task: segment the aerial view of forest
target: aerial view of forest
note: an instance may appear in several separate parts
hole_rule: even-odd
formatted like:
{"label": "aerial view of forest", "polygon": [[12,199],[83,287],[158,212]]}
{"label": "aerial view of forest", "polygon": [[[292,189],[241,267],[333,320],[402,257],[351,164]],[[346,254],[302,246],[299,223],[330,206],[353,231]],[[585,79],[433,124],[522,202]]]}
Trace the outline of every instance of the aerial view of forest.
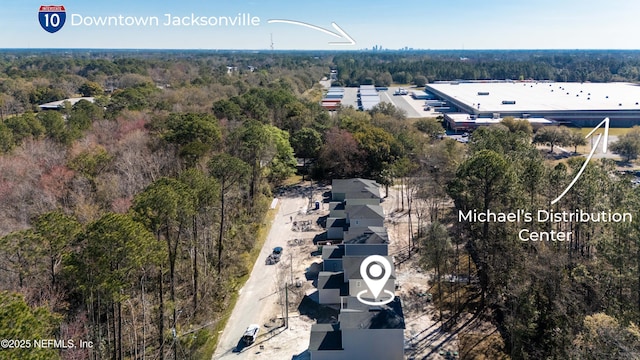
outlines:
{"label": "aerial view of forest", "polygon": [[[620,159],[594,159],[586,166],[584,157],[552,158],[546,145],[584,146],[569,138],[580,129],[562,128],[561,141],[519,119],[506,118],[499,124],[478,128],[465,144],[446,137],[441,117],[408,118],[403,111],[384,101],[368,112],[346,107],[330,112],[319,105],[332,70],[338,73],[332,86],[393,85],[420,88],[435,81],[508,79],[565,82],[640,82],[640,51],[569,50],[365,51],[141,51],[75,50],[3,50],[0,54],[0,339],[25,340],[20,346],[0,350],[1,359],[210,359],[238,292],[250,274],[270,220],[268,209],[280,189],[309,180],[328,185],[332,179],[365,178],[402,190],[409,217],[411,266],[434,275],[430,287],[441,322],[451,328],[465,322],[464,313],[492,325],[494,342],[478,344],[488,359],[640,359],[640,214],[640,191],[628,175],[640,150],[640,130],[633,129],[618,137]],[[541,208],[560,212],[615,212],[629,214],[629,221],[541,222],[531,225],[530,231],[571,231],[571,241],[526,242],[518,240],[519,223],[460,221],[459,213],[513,213],[517,209],[534,214]],[[92,344],[83,349],[78,342],[66,348],[25,346],[34,339],[82,339]],[[550,204],[581,170],[583,175],[561,202]],[[465,275],[468,282],[443,281],[445,274]],[[78,102],[63,102],[54,110],[39,105],[82,97]],[[481,358],[478,352],[460,350],[460,358]]]}

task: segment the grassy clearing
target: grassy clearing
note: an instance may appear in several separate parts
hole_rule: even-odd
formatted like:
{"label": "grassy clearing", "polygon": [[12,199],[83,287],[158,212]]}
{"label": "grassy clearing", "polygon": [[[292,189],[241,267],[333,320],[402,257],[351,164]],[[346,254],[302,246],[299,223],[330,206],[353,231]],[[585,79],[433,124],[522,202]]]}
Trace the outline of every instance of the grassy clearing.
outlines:
{"label": "grassy clearing", "polygon": [[[248,273],[237,280],[236,289],[242,288],[248,279],[269,233],[278,211],[279,205],[274,209],[268,210],[266,215],[256,237],[256,243],[247,257],[242,257],[247,261],[249,268]],[[220,313],[220,318],[213,330],[212,336],[202,350],[199,358],[205,360],[210,360],[218,344],[219,338],[236,305],[239,295],[237,291],[234,291],[224,312]]]}
{"label": "grassy clearing", "polygon": [[[609,128],[609,135],[614,136],[620,136],[625,134],[629,132],[632,128]],[[585,136],[594,128],[591,127],[580,128],[580,132]],[[600,128],[593,134],[602,134],[604,133],[604,129]]]}
{"label": "grassy clearing", "polygon": [[[632,128],[609,128],[609,136],[620,136],[625,134],[629,132]],[[580,154],[588,154],[591,150],[591,140],[587,138],[587,144],[583,146],[578,146],[576,151]],[[579,130],[582,135],[586,137],[593,128],[586,127]],[[596,139],[598,134],[604,134],[604,129],[601,128],[594,132],[592,136],[593,139]],[[574,151],[574,147],[567,147],[566,149],[570,151]]]}
{"label": "grassy clearing", "polygon": [[282,182],[281,186],[288,186],[300,184],[302,183],[302,175],[293,175]]}
{"label": "grassy clearing", "polygon": [[322,98],[324,90],[324,88],[319,84],[315,84],[312,88],[305,91],[301,96],[311,102],[320,102]]}

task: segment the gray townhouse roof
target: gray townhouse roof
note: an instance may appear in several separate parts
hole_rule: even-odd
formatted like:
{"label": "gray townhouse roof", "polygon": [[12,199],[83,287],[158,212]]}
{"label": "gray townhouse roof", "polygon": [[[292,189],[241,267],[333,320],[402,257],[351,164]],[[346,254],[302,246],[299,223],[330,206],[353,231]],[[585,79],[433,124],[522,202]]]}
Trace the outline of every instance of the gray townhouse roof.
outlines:
{"label": "gray townhouse roof", "polygon": [[340,289],[340,296],[344,296],[348,295],[348,284],[344,282],[344,274],[342,271],[338,272],[329,272],[321,271],[318,276],[318,284],[317,288],[320,290],[325,289]]}
{"label": "gray townhouse roof", "polygon": [[389,240],[388,233],[386,232],[386,228],[382,227],[377,227],[380,228],[385,229],[384,233],[375,231],[367,230],[369,228],[364,228],[366,230],[362,234],[355,236],[343,241],[344,244],[355,245],[360,244],[364,245],[365,244],[388,244]]}
{"label": "gray townhouse roof", "polygon": [[346,205],[346,212],[349,219],[380,219],[384,220],[385,216],[382,206],[378,205]]}
{"label": "gray townhouse roof", "polygon": [[336,201],[334,202],[330,202],[329,205],[329,209],[332,210],[343,210],[345,209],[345,205],[344,202],[340,202]]}
{"label": "gray townhouse roof", "polygon": [[384,238],[386,237],[388,240],[388,232],[386,227],[382,226],[369,226],[367,227],[357,227],[351,228],[344,234],[345,238],[345,242],[346,242],[352,239],[360,236],[366,233],[372,233]]}
{"label": "gray townhouse roof", "polygon": [[344,246],[332,245],[331,246],[327,245],[322,247],[322,258],[323,260],[332,259],[339,259],[343,257],[344,255]]}
{"label": "gray townhouse roof", "polygon": [[354,198],[352,199],[373,198],[381,199],[380,192],[380,187],[382,186],[373,180],[358,178],[351,179],[334,179],[332,182],[332,193],[336,193],[345,194],[345,199]]}
{"label": "gray townhouse roof", "polygon": [[339,316],[340,330],[351,329],[405,329],[405,321],[400,298],[396,296],[393,301],[385,305],[371,306],[363,304],[353,298],[355,301],[349,299],[348,303],[351,308],[341,311]]}
{"label": "gray townhouse roof", "polygon": [[326,228],[333,228],[337,227],[338,228],[347,229],[347,223],[345,218],[328,218],[326,224]]}
{"label": "gray townhouse roof", "polygon": [[[344,274],[347,278],[351,280],[356,279],[362,279],[360,271],[360,264],[369,256],[343,256],[343,264]],[[395,267],[393,265],[393,258],[390,256],[384,256],[389,262],[392,266],[392,272],[389,279],[396,279]]]}
{"label": "gray townhouse roof", "polygon": [[342,333],[339,328],[339,324],[313,324],[311,328],[309,347],[309,351],[338,350],[343,350],[342,345]]}

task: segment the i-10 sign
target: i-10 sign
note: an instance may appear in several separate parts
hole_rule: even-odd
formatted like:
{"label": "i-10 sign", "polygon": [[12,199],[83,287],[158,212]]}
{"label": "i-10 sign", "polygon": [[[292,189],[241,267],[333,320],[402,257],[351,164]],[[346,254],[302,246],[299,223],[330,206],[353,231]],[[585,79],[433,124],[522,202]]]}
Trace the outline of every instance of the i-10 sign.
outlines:
{"label": "i-10 sign", "polygon": [[66,14],[64,6],[60,5],[42,5],[39,9],[38,18],[40,24],[44,30],[50,33],[54,33],[61,29],[65,22],[66,18]]}

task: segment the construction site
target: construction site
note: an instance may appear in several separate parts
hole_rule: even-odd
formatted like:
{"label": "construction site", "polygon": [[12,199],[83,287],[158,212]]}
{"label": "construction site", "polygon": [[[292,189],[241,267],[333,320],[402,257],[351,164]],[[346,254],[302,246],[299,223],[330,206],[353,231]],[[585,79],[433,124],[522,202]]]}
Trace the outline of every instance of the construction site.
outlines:
{"label": "construction site", "polygon": [[[310,351],[310,335],[313,324],[336,324],[340,313],[340,304],[321,305],[318,301],[318,278],[323,269],[322,259],[323,247],[332,243],[327,237],[327,220],[330,214],[331,186],[308,186],[285,188],[278,196],[280,209],[289,201],[295,201],[296,210],[284,213],[280,211],[273,226],[283,228],[276,243],[265,245],[265,256],[257,261],[255,271],[274,271],[273,281],[268,292],[256,299],[261,307],[259,319],[262,329],[256,341],[252,346],[233,351],[234,355],[244,359],[257,359],[276,358],[300,360],[312,358]],[[446,359],[475,358],[469,350],[479,341],[499,341],[499,335],[491,326],[470,314],[455,314],[456,319],[452,322],[453,313],[439,311],[434,303],[433,273],[421,269],[418,252],[411,251],[407,211],[403,210],[400,187],[391,187],[381,203],[385,215],[384,224],[388,232],[388,256],[393,258],[395,270],[395,296],[401,300],[404,316],[403,351],[405,359]],[[264,262],[271,256],[272,244],[282,248],[278,262],[268,265]],[[451,283],[470,280],[454,275],[444,277]],[[494,333],[492,337],[479,336],[488,333]],[[454,295],[449,293],[449,301],[453,301]],[[223,358],[225,354],[221,353],[216,359]]]}

